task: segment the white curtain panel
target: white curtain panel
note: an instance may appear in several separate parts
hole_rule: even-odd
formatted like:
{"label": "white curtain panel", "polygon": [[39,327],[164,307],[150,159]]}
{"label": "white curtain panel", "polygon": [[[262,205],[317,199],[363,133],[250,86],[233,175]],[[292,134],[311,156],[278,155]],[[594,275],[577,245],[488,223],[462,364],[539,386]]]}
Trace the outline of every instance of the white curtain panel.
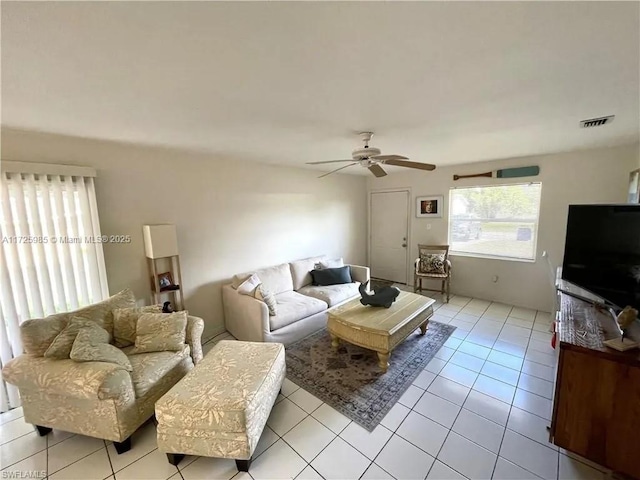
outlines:
{"label": "white curtain panel", "polygon": [[[0,364],[4,365],[23,351],[18,326],[25,320],[71,310],[108,298],[106,273],[98,217],[93,177],[2,172],[0,226],[2,237],[0,275]],[[13,386],[0,382],[0,412],[20,405],[17,390]]]}

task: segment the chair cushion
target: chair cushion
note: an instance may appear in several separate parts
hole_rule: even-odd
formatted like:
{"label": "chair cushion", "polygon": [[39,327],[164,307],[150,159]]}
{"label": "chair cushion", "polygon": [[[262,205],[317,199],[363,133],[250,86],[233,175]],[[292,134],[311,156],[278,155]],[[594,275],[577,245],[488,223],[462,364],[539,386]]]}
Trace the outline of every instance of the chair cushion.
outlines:
{"label": "chair cushion", "polygon": [[136,327],[138,319],[143,313],[162,313],[162,305],[158,304],[149,306],[117,309],[113,309],[114,325],[114,342],[116,346],[121,348],[135,344],[136,331]]}
{"label": "chair cushion", "polygon": [[420,269],[419,273],[428,273],[445,274],[445,254],[443,253],[436,254],[430,253],[421,253],[419,265]]}
{"label": "chair cushion", "polygon": [[234,275],[232,282],[232,287],[236,289],[253,274],[256,274],[266,289],[277,295],[280,293],[293,290],[293,283],[289,264],[283,264]]}
{"label": "chair cushion", "polygon": [[126,355],[118,348],[108,343],[109,339],[109,335],[107,331],[96,325],[81,328],[76,337],[71,351],[70,358],[75,361],[80,362],[102,362],[113,363],[121,366],[128,371],[132,371],[132,367]]}
{"label": "chair cushion", "polygon": [[187,311],[180,311],[172,313],[145,313],[140,316],[137,324],[135,346],[131,353],[144,353],[166,351],[181,351],[185,343],[187,320]]}
{"label": "chair cushion", "polygon": [[344,284],[325,286],[314,286],[310,285],[302,288],[297,292],[304,295],[312,297],[326,302],[330,308],[351,298],[360,295],[358,290],[360,283],[358,282]]}
{"label": "chair cushion", "polygon": [[[143,397],[147,392],[158,384],[164,381],[164,377],[175,367],[191,353],[188,345],[184,345],[181,351],[172,351],[156,352],[137,354],[131,354],[127,355],[132,367],[131,376],[136,397],[137,398]],[[133,347],[124,348],[125,353],[131,351]]]}
{"label": "chair cushion", "polygon": [[273,331],[315,314],[323,311],[328,308],[328,304],[321,300],[292,291],[281,293],[276,295],[277,307],[277,315],[269,317],[270,329]]}
{"label": "chair cushion", "polygon": [[77,316],[92,319],[113,336],[113,309],[135,307],[135,298],[131,289],[126,289],[102,301],[70,312],[51,315],[43,319],[28,319],[20,325],[20,333],[24,349],[26,353],[37,356],[44,356],[45,352],[59,333],[64,329],[71,318]]}
{"label": "chair cushion", "polygon": [[318,263],[326,260],[326,256],[318,256],[299,260],[289,264],[293,281],[293,290],[298,290],[303,287],[312,283],[312,278],[309,272],[314,269]]}

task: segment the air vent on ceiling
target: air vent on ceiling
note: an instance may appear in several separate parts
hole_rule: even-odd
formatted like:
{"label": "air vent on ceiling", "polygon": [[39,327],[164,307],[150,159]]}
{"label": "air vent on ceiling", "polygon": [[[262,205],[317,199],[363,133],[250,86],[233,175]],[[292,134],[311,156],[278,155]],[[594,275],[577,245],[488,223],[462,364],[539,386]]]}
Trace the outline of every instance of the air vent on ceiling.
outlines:
{"label": "air vent on ceiling", "polygon": [[608,116],[596,118],[584,120],[580,122],[580,128],[587,128],[603,126],[603,125],[611,123],[615,119],[615,115]]}

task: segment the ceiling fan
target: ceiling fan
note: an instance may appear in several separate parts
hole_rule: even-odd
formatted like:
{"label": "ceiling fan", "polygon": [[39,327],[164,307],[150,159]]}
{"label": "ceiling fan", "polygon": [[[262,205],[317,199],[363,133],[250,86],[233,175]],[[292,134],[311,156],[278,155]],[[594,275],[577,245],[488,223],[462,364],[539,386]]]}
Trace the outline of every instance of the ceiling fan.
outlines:
{"label": "ceiling fan", "polygon": [[346,162],[351,162],[351,163],[324,174],[317,178],[322,178],[336,172],[357,164],[368,169],[377,177],[382,177],[388,175],[381,165],[384,164],[424,170],[434,170],[436,165],[410,161],[409,162],[408,158],[400,155],[381,155],[381,150],[377,148],[369,146],[369,142],[373,136],[373,132],[362,132],[359,134],[364,144],[364,148],[357,149],[352,152],[352,159],[348,160],[336,160],[313,162],[306,162],[306,164],[313,165]]}

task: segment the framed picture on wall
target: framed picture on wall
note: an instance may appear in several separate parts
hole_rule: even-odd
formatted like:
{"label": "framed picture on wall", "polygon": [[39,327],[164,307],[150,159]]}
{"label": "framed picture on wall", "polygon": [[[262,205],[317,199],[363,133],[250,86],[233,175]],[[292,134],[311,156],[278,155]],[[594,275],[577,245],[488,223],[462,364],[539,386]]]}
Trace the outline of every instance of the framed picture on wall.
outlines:
{"label": "framed picture on wall", "polygon": [[640,169],[636,169],[630,173],[629,187],[628,196],[628,203],[640,203]]}
{"label": "framed picture on wall", "polygon": [[427,196],[417,197],[416,210],[416,216],[420,218],[439,218],[443,216],[444,202],[444,196],[440,195],[436,196]]}

